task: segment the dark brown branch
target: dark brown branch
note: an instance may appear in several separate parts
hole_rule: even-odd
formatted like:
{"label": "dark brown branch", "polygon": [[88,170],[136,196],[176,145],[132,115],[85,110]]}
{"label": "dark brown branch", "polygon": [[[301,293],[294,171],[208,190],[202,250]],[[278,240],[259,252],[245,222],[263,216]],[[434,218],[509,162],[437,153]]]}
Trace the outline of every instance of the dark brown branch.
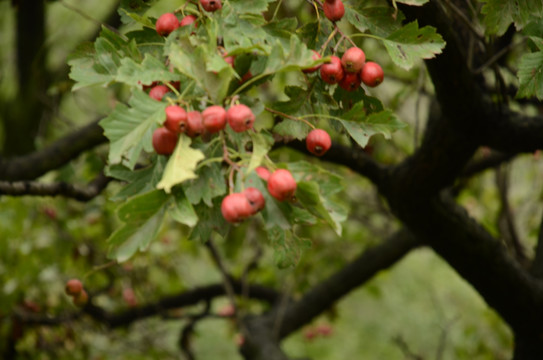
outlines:
{"label": "dark brown branch", "polygon": [[31,180],[35,179],[49,171],[56,169],[64,165],[84,152],[106,142],[102,129],[98,124],[97,120],[75,131],[56,141],[45,148],[28,155],[11,158],[4,158],[0,157],[0,180],[12,181]]}
{"label": "dark brown branch", "polygon": [[493,152],[486,156],[480,159],[473,159],[469,162],[461,173],[461,177],[468,178],[489,169],[495,168],[495,167],[508,162],[513,159],[514,155],[506,153],[497,152]]}
{"label": "dark brown branch", "polygon": [[61,196],[84,202],[91,200],[100,194],[107,186],[112,179],[101,173],[84,187],[82,187],[62,182],[56,183],[44,183],[29,181],[22,181],[14,182],[0,181],[0,195],[15,196]]}

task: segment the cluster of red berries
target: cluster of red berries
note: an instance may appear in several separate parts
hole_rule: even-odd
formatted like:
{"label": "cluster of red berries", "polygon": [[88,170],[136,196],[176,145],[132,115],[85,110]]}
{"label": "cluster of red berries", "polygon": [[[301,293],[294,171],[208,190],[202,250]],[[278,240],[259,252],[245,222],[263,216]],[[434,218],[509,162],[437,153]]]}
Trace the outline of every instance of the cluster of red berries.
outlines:
{"label": "cluster of red berries", "polygon": [[193,138],[206,133],[211,134],[216,133],[224,129],[227,123],[236,132],[242,132],[252,128],[255,120],[255,116],[250,108],[243,104],[238,104],[230,107],[227,112],[222,106],[215,105],[207,108],[202,112],[196,111],[188,111],[177,105],[171,105],[165,108],[166,115],[166,119],[162,127],[156,129],[153,134],[152,139],[153,147],[158,154],[165,155],[170,155],[174,151],[178,138],[179,134],[184,133]]}
{"label": "cluster of red berries", "polygon": [[[265,198],[259,190],[250,186],[241,193],[232,193],[224,198],[221,205],[221,211],[223,216],[228,222],[235,223],[240,222],[257,213],[265,207]],[[272,175],[266,167],[258,167],[256,170],[257,174],[265,181],[267,181],[267,187],[269,194],[279,201],[291,200],[296,192],[297,184],[290,171],[283,169],[276,170]]]}
{"label": "cluster of red berries", "polygon": [[67,295],[72,296],[73,302],[76,306],[84,306],[88,301],[88,293],[84,290],[83,285],[81,281],[77,279],[72,279],[66,282],[65,291]]}
{"label": "cluster of red berries", "polygon": [[[337,84],[344,89],[348,91],[354,91],[358,89],[362,83],[371,87],[375,87],[384,81],[384,72],[380,65],[374,62],[366,62],[366,56],[362,49],[355,47],[351,47],[345,52],[341,58],[337,56],[333,55],[330,62],[303,70],[306,73],[316,72],[320,68],[320,75],[323,81],[329,84]],[[321,58],[320,54],[313,50],[313,59],[317,60]]]}
{"label": "cluster of red berries", "polygon": [[[198,26],[195,22],[197,18],[193,15],[186,15],[183,19],[179,20],[173,13],[165,13],[158,18],[156,24],[156,30],[158,34],[162,36],[166,36],[178,28],[183,26],[187,26],[194,23],[195,26]],[[203,9],[209,12],[213,12],[222,8],[221,0],[200,0],[200,3]]]}

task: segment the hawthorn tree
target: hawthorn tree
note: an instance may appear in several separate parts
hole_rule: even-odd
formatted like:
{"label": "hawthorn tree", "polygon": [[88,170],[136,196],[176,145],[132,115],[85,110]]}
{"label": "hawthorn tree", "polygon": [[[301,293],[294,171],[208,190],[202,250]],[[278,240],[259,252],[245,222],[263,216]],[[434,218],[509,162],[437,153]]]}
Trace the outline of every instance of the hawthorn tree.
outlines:
{"label": "hawthorn tree", "polygon": [[[333,308],[338,301],[416,248],[429,247],[484,299],[509,327],[514,337],[513,359],[542,359],[543,353],[543,234],[541,220],[520,232],[509,192],[511,166],[530,155],[536,179],[542,175],[538,152],[543,148],[543,119],[540,112],[543,95],[543,4],[539,0],[424,1],[309,1],[120,1],[98,30],[72,52],[64,66],[48,68],[44,10],[55,5],[22,0],[13,4],[17,27],[15,94],[2,100],[3,150],[0,159],[0,201],[14,208],[5,214],[4,235],[21,238],[30,233],[30,241],[45,241],[43,257],[63,261],[56,288],[73,297],[73,306],[57,301],[24,301],[23,281],[4,277],[6,298],[2,311],[3,359],[21,357],[29,334],[50,346],[46,350],[59,357],[46,329],[63,329],[59,334],[74,339],[68,325],[88,319],[113,331],[155,316],[184,322],[177,343],[187,359],[199,358],[191,345],[200,322],[210,318],[232,319],[244,359],[290,359],[281,342]],[[151,276],[156,271],[175,272],[182,248],[194,259],[210,258],[222,279],[193,286],[179,278],[174,292]],[[66,198],[62,214],[43,202],[40,209],[52,223],[44,236],[9,221],[30,210],[11,201],[20,196]],[[89,110],[98,92],[110,102],[103,117],[86,123],[61,119],[69,97],[79,98]],[[481,194],[479,179],[490,171],[496,176],[498,211],[480,206],[489,216],[479,216],[462,198]],[[16,271],[27,247],[3,240],[2,249],[7,270]],[[357,234],[348,233],[352,222],[365,229],[362,237],[380,239],[369,246],[357,246]],[[371,228],[370,222],[355,214],[367,205],[386,225]],[[411,94],[416,95],[414,122],[402,107]],[[138,299],[132,288],[144,280],[149,299]],[[298,279],[294,284],[282,284],[279,274],[287,271]],[[305,338],[330,334],[330,327],[322,326]],[[228,306],[217,312],[213,302],[226,296]],[[148,261],[139,276],[132,270],[143,257]],[[526,201],[541,197],[540,188],[525,193]],[[415,356],[401,338],[397,344],[406,356]],[[528,218],[541,218],[541,202]],[[303,259],[309,253],[326,267]],[[122,283],[122,305],[113,300],[118,294]],[[340,259],[330,248],[345,248]],[[63,7],[86,14],[63,1]],[[202,271],[201,263],[193,263],[193,271]],[[375,194],[373,205],[362,203]],[[36,279],[53,275],[43,271]],[[361,176],[373,185],[361,184]]]}

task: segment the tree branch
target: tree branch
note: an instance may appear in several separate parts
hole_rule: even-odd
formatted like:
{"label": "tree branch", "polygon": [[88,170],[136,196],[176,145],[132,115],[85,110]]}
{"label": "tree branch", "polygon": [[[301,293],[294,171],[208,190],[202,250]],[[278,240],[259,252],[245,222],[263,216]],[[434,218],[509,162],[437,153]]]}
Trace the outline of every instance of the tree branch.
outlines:
{"label": "tree branch", "polygon": [[107,186],[112,179],[100,173],[95,179],[88,183],[86,187],[81,187],[63,182],[53,183],[44,183],[28,181],[14,182],[0,181],[0,195],[17,196],[25,196],[29,195],[34,196],[62,196],[68,198],[72,198],[79,201],[85,202],[91,200],[100,194]]}
{"label": "tree branch", "polygon": [[45,148],[27,155],[11,158],[4,158],[0,157],[0,180],[14,181],[27,180],[32,180],[50,171],[58,168],[64,165],[84,152],[106,142],[102,129],[98,124],[99,121],[95,121],[75,131],[56,141]]}

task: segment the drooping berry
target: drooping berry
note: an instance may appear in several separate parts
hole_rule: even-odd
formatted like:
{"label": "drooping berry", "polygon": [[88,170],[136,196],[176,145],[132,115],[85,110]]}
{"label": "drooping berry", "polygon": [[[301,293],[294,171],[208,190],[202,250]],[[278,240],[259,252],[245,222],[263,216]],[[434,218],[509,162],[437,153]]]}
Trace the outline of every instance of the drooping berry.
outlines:
{"label": "drooping berry", "polygon": [[357,90],[360,86],[362,82],[360,75],[360,71],[355,73],[346,73],[342,80],[339,82],[339,86],[348,91],[353,91]]}
{"label": "drooping berry", "polygon": [[200,0],[200,3],[202,7],[205,10],[209,12],[213,12],[222,8],[222,5],[221,0]]}
{"label": "drooping berry", "polygon": [[181,20],[179,23],[180,26],[188,26],[194,23],[194,26],[197,27],[197,22],[196,24],[197,17],[193,15],[188,15],[181,19]]}
{"label": "drooping berry", "polygon": [[204,133],[205,130],[202,119],[202,114],[198,111],[191,111],[187,113],[187,122],[188,124],[186,133],[189,137],[193,138],[198,136]]}
{"label": "drooping berry", "polygon": [[[320,64],[313,67],[301,70],[303,71],[301,72],[308,73],[312,73],[316,71],[320,68],[322,64]],[[314,50],[310,50],[313,52],[312,59],[313,60],[315,61],[321,59],[321,55],[316,51]]]}
{"label": "drooping berry", "polygon": [[65,291],[67,295],[69,295],[73,296],[77,295],[83,290],[83,286],[81,281],[78,279],[72,279],[68,280],[65,286]]}
{"label": "drooping berry", "polygon": [[180,26],[179,20],[177,18],[173,13],[166,13],[161,15],[158,19],[156,23],[156,30],[159,35],[166,36],[172,32]]}
{"label": "drooping berry", "polygon": [[172,154],[176,146],[178,138],[178,134],[171,131],[164,127],[161,127],[156,129],[153,133],[152,138],[152,144],[154,149],[157,154],[164,155],[168,155]]}
{"label": "drooping berry", "polygon": [[169,130],[176,133],[183,133],[186,131],[188,124],[188,119],[186,110],[177,105],[171,105],[165,108],[166,115],[166,119],[163,125]]}
{"label": "drooping berry", "polygon": [[326,0],[323,4],[323,8],[325,16],[331,21],[334,22],[338,21],[344,16],[345,12],[344,3],[340,0]]}
{"label": "drooping berry", "polygon": [[160,102],[163,98],[170,90],[167,86],[163,85],[157,85],[150,89],[149,96],[154,99]]}
{"label": "drooping berry", "polygon": [[329,84],[335,84],[339,82],[344,76],[344,71],[341,62],[340,58],[336,56],[331,56],[331,62],[323,64],[320,68],[320,74],[323,81]]}
{"label": "drooping berry", "polygon": [[362,82],[366,85],[370,87],[375,87],[382,83],[384,79],[384,74],[383,70],[380,65],[374,62],[367,62],[362,69],[361,76]]}
{"label": "drooping berry", "polygon": [[257,189],[253,187],[250,187],[245,189],[243,193],[249,202],[252,208],[253,212],[254,215],[265,207],[265,199],[262,193]]}
{"label": "drooping berry", "polygon": [[268,190],[271,195],[278,200],[281,201],[292,199],[295,193],[297,186],[297,184],[291,173],[287,170],[283,169],[278,169],[272,174],[268,180]]}
{"label": "drooping berry", "polygon": [[228,123],[232,129],[236,132],[242,132],[252,128],[255,120],[255,117],[251,109],[247,106],[243,104],[239,104],[230,107],[226,114],[226,118]]}
{"label": "drooping berry", "polygon": [[268,181],[271,174],[269,170],[266,167],[260,166],[255,169],[255,172],[256,170],[258,176],[265,181]]}
{"label": "drooping berry", "polygon": [[359,72],[363,67],[366,59],[365,54],[361,48],[355,47],[351,47],[344,53],[341,59],[342,66],[346,72],[351,73]]}
{"label": "drooping berry", "polygon": [[80,293],[73,297],[73,303],[77,306],[84,306],[88,301],[88,294],[83,288]]}
{"label": "drooping berry", "polygon": [[241,193],[233,193],[226,196],[223,200],[221,204],[221,212],[225,220],[231,223],[237,223],[242,221],[249,217],[253,214],[253,209],[245,195]]}
{"label": "drooping berry", "polygon": [[226,110],[221,106],[215,105],[207,108],[202,112],[203,124],[206,131],[210,133],[215,133],[223,130],[226,124]]}
{"label": "drooping berry", "polygon": [[318,156],[322,156],[330,149],[331,145],[331,139],[329,135],[325,130],[319,129],[315,129],[310,132],[306,138],[306,146],[308,151]]}

